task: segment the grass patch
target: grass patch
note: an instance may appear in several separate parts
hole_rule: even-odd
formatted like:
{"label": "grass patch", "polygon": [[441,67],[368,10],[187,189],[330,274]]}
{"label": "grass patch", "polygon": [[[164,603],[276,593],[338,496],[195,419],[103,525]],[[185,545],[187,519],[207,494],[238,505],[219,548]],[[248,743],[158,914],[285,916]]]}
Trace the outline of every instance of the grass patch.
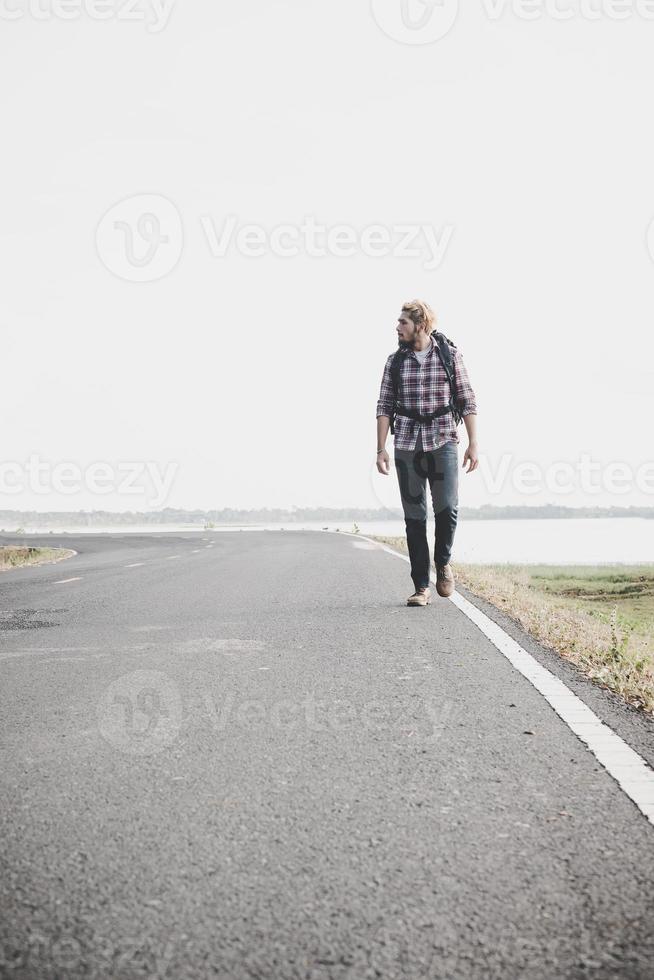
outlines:
{"label": "grass patch", "polygon": [[[457,581],[507,614],[538,640],[576,665],[590,678],[619,695],[630,704],[654,715],[654,565],[555,566],[545,565],[485,565],[453,563]],[[380,541],[406,554],[406,539],[397,537],[376,537]]]}
{"label": "grass patch", "polygon": [[71,553],[67,549],[40,547],[16,546],[0,546],[0,571],[31,564],[35,564],[63,557]]}

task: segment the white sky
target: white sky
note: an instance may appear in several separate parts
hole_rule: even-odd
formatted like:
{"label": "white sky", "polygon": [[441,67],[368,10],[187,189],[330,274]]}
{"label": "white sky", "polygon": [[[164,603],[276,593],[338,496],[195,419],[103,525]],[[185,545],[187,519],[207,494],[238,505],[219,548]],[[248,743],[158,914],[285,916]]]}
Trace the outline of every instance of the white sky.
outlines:
{"label": "white sky", "polygon": [[[384,33],[364,0],[251,0],[246,4],[177,0],[162,31],[147,29],[155,14],[140,0],[145,20],[35,18],[27,0],[0,0],[1,10],[22,10],[22,17],[0,23],[0,100],[3,135],[0,241],[3,287],[1,350],[4,417],[1,463],[13,473],[0,496],[0,508],[144,510],[156,507],[400,506],[396,483],[374,474],[376,401],[384,360],[396,346],[395,323],[403,299],[424,297],[438,310],[440,326],[462,349],[479,403],[479,436],[487,474],[501,463],[578,461],[583,452],[602,464],[624,461],[634,470],[652,457],[654,266],[646,241],[654,210],[652,107],[654,24],[633,7],[627,20],[589,19],[579,0],[559,0],[575,16],[563,22],[547,11],[535,22],[507,10],[496,20],[488,15],[489,1],[469,2],[446,37],[429,44],[403,44]],[[232,246],[222,258],[212,255],[201,219],[212,221],[219,237],[229,214],[241,225],[299,227],[307,215],[330,227],[426,225],[451,236],[437,269],[424,268],[430,257],[314,256],[248,256]],[[159,212],[175,267],[156,281],[130,281],[108,268],[122,233],[96,232],[105,213],[120,201],[144,195],[165,197],[180,216],[184,243],[163,209]],[[654,496],[627,480],[628,492],[523,494],[509,478],[495,492],[482,471],[461,477],[461,503],[652,504]],[[176,470],[164,500],[147,480],[142,493],[94,492],[84,474],[98,461],[118,470],[125,462]],[[83,475],[74,493],[60,493],[53,475],[36,493],[25,468],[30,455],[49,467],[72,462]],[[401,0],[372,0],[391,22]]]}

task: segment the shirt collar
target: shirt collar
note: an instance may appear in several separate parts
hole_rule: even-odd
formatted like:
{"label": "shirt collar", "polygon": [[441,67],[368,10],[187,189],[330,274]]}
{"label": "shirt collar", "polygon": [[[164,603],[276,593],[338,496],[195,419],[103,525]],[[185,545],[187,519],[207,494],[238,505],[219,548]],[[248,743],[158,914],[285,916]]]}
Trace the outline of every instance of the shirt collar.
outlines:
{"label": "shirt collar", "polygon": [[[435,332],[430,333],[430,348],[426,348],[425,350],[429,350],[431,348],[432,352],[436,347],[435,336]],[[405,348],[410,354],[415,354],[415,351],[410,346],[401,344],[400,346]]]}

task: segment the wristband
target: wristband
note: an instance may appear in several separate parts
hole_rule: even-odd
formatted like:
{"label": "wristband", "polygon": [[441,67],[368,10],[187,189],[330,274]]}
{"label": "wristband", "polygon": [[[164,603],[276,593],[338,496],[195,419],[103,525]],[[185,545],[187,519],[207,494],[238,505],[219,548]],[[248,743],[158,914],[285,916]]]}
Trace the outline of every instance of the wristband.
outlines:
{"label": "wristband", "polygon": [[378,455],[386,450],[383,448],[377,451],[377,455]]}

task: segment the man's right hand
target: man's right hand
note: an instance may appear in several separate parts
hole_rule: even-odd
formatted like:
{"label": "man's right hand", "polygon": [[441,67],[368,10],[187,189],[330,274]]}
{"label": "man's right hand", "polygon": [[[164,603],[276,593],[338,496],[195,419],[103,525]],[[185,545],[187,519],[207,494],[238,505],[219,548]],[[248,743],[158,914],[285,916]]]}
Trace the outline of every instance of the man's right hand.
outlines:
{"label": "man's right hand", "polygon": [[378,472],[384,475],[389,475],[390,469],[390,459],[387,451],[384,450],[378,454],[376,462]]}

